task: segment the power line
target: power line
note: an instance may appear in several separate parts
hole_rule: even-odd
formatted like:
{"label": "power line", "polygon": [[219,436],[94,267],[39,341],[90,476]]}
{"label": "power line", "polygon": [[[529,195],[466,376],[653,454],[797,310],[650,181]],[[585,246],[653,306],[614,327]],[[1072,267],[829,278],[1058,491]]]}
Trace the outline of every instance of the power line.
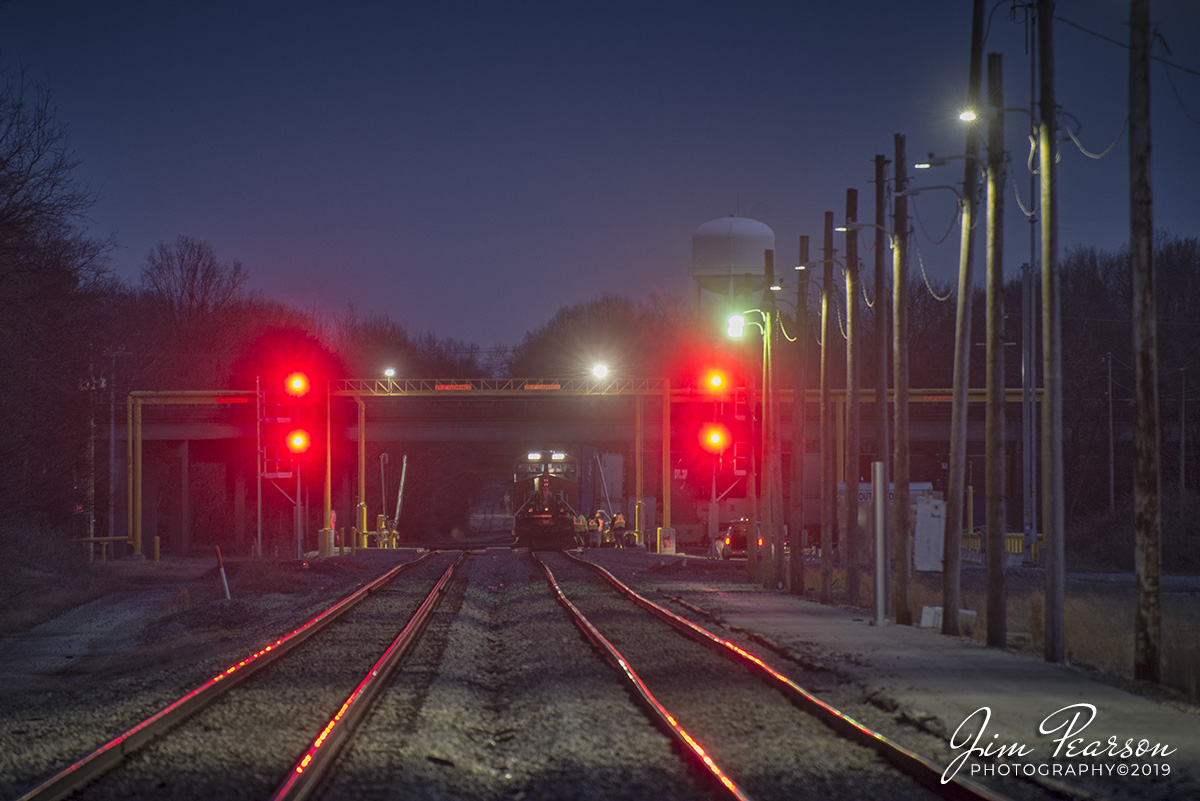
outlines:
{"label": "power line", "polygon": [[[1128,49],[1129,47],[1128,43],[1122,42],[1113,38],[1090,29],[1056,14],[1053,19],[1067,24],[1081,31],[1123,48]],[[1167,65],[1196,76],[1200,77],[1200,70],[1195,70],[1178,63],[1159,56],[1151,56],[1152,60],[1159,61]],[[1161,35],[1156,32],[1155,36],[1161,40]]]}

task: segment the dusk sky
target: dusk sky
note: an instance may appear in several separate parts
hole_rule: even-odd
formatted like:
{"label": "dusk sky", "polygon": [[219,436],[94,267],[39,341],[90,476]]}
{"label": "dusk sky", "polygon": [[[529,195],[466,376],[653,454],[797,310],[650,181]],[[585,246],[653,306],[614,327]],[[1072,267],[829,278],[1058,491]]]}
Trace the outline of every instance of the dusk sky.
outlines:
{"label": "dusk sky", "polygon": [[[116,239],[113,268],[125,281],[136,282],[150,249],[183,233],[210,242],[221,259],[242,261],[254,291],[330,315],[384,313],[416,334],[429,332],[486,346],[514,344],[565,306],[609,293],[643,297],[653,292],[690,296],[691,235],[705,221],[734,213],[764,222],[776,232],[776,265],[795,265],[798,234],[809,234],[818,249],[825,210],[842,219],[846,187],[858,187],[860,219],[874,219],[873,156],[892,153],[894,132],[905,133],[910,156],[961,154],[964,138],[957,115],[966,97],[971,4],[968,0],[708,3],[209,2],[84,2],[77,0],[12,0],[0,6],[0,62],[49,87],[81,164],[75,176],[97,195],[91,233]],[[1200,237],[1200,76],[1155,63],[1152,73],[1155,226],[1178,236]],[[1128,50],[1060,21],[1055,28],[1058,103],[1083,125],[1079,138],[1091,151],[1104,151],[1121,132],[1126,115]],[[1089,159],[1067,140],[1059,164],[1060,244],[1117,250],[1128,241],[1127,134],[1104,160]],[[1026,29],[1005,0],[992,15],[985,51],[1004,55],[1006,106],[1030,106]],[[933,279],[950,280],[957,260],[956,236],[938,245],[953,217],[953,194],[933,191],[918,198],[917,248]],[[1200,1],[1158,0],[1152,12],[1175,62],[1200,71]],[[1057,15],[1105,36],[1127,42],[1128,0],[1060,0]],[[1009,112],[1007,144],[1022,202],[1029,206],[1028,117]],[[1008,276],[1029,256],[1029,227],[1013,198],[1011,177],[1007,194]],[[962,182],[962,163],[913,175],[915,186]]]}

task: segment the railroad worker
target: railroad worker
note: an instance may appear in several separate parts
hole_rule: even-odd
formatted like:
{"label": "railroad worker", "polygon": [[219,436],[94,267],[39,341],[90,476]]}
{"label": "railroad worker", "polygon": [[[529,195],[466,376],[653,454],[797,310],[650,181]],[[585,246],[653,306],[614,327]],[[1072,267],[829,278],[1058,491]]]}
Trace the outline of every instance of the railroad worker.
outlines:
{"label": "railroad worker", "polygon": [[626,522],[622,513],[619,510],[614,517],[612,524],[612,528],[616,547],[626,547],[630,545],[627,538]]}
{"label": "railroad worker", "polygon": [[586,542],[586,537],[588,529],[587,520],[581,513],[575,513],[572,517],[576,544],[583,546]]}
{"label": "railroad worker", "polygon": [[593,548],[598,548],[600,544],[600,532],[601,520],[597,515],[588,519],[587,523],[588,541],[588,547]]}
{"label": "railroad worker", "polygon": [[595,514],[595,518],[597,522],[599,535],[599,546],[603,548],[611,534],[611,530],[606,513],[602,510],[597,510]]}

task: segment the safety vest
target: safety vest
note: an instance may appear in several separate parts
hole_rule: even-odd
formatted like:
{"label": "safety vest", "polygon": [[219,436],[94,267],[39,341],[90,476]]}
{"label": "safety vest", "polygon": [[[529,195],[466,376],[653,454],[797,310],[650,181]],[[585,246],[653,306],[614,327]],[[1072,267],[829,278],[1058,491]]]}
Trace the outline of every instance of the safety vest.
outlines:
{"label": "safety vest", "polygon": [[588,530],[599,530],[599,521],[595,518],[590,518],[587,523]]}
{"label": "safety vest", "polygon": [[615,517],[613,523],[613,527],[617,529],[624,529],[626,526],[626,522],[622,514],[618,513]]}

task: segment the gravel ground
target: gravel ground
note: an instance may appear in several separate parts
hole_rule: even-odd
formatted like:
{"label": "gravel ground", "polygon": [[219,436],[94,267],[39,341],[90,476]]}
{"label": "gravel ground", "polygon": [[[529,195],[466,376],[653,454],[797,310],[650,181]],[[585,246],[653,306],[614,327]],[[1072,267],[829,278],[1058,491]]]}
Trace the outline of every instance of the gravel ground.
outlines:
{"label": "gravel ground", "polygon": [[329,799],[419,798],[426,799],[659,799],[666,801],[715,797],[635,704],[616,675],[590,645],[553,596],[541,572],[527,555],[492,550],[472,558],[433,617],[426,635],[411,654],[341,762],[337,779],[323,797]]}
{"label": "gravel ground", "polygon": [[228,564],[234,600],[218,599],[212,562],[109,564],[111,586],[123,587],[37,625],[0,637],[0,668],[6,680],[0,684],[0,798],[16,798],[43,779],[151,715],[240,658],[290,630],[367,581],[414,554],[410,552],[387,552],[362,558],[329,561],[306,568],[288,563]]}
{"label": "gravel ground", "polygon": [[[687,767],[666,737],[649,723],[628,693],[555,601],[529,557],[497,550],[469,557],[418,647],[405,659],[382,707],[364,725],[371,734],[343,754],[343,772],[327,798],[705,798],[709,786]],[[0,798],[16,797],[44,777],[161,708],[232,662],[295,626],[366,580],[414,553],[403,550],[330,560],[265,576],[263,563],[230,564],[233,602],[215,597],[215,570],[168,566],[155,581],[156,565],[118,565],[122,579],[115,590],[43,623],[0,638]],[[726,716],[724,702],[693,703],[696,717],[683,725],[700,737],[733,735],[719,757],[743,768],[755,796],[770,797],[772,785],[792,788],[778,797],[808,794],[896,798],[895,789],[848,759],[847,745],[775,744],[779,711],[739,699],[736,714]],[[773,643],[710,620],[707,627],[757,653],[807,689],[919,753],[947,762],[946,732],[847,679],[840,654],[817,650],[802,642]],[[701,623],[747,593],[765,592],[744,583],[744,563],[698,559],[646,560],[642,553],[591,552],[634,588]],[[684,638],[659,631],[642,635],[614,634],[619,648],[666,660],[644,671],[662,684],[663,701],[675,704],[705,685],[733,699],[730,662],[700,668],[699,657],[664,650],[667,642]],[[155,784],[153,771],[124,789],[124,797],[262,797],[213,791],[223,772],[235,776],[242,767],[225,763],[195,770],[185,795]],[[207,721],[207,737],[228,739],[248,754],[260,754],[259,738],[234,733],[220,720]],[[313,735],[288,714],[268,719],[272,727],[306,747]],[[323,679],[296,677],[290,695],[303,699]],[[598,617],[609,602],[594,588],[585,592]],[[1033,791],[1024,783],[999,789],[1021,799]],[[622,624],[632,613],[614,608],[609,614]],[[840,772],[851,776],[848,786],[835,787]]]}
{"label": "gravel ground", "polygon": [[270,796],[299,758],[411,617],[442,574],[458,557],[454,553],[439,554],[406,570],[396,581],[365,599],[299,647],[247,679],[165,735],[138,751],[122,765],[79,795],[85,800],[98,801],[135,797],[149,789],[173,799],[249,801]]}

